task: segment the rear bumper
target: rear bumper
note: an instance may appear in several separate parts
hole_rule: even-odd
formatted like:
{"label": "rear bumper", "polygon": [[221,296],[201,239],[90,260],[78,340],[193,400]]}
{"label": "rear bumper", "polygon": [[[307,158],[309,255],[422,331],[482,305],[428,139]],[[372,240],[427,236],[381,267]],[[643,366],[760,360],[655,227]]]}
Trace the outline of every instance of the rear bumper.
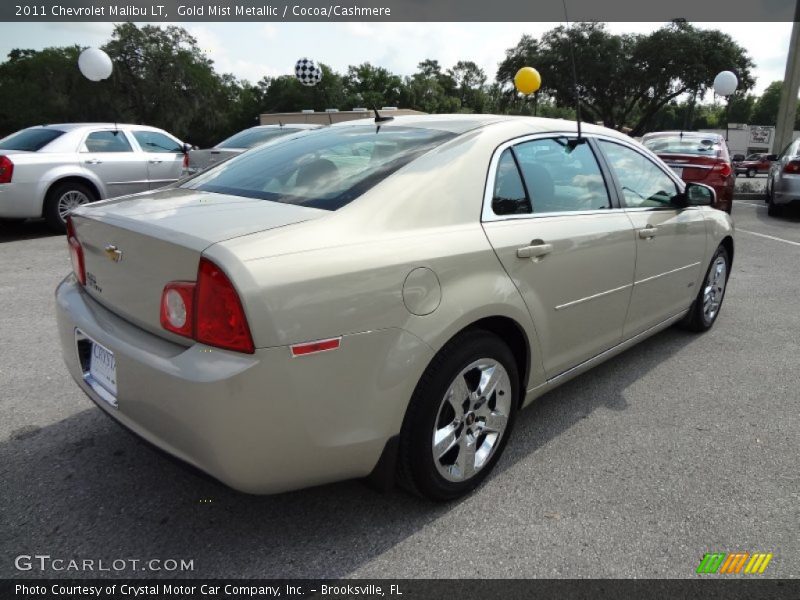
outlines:
{"label": "rear bumper", "polygon": [[[292,359],[288,347],[258,349],[254,355],[244,355],[195,344],[187,348],[152,335],[119,318],[90,298],[70,276],[61,283],[56,292],[57,319],[63,354],[69,372],[86,394],[107,414],[149,442],[234,488],[248,493],[273,493],[329,482],[368,475],[376,465],[387,441],[399,432],[407,404],[419,377],[432,356],[432,350],[417,338],[401,329],[389,329],[344,336],[339,350]],[[76,343],[76,329],[113,352],[116,360],[118,408],[114,408],[85,381]]]}
{"label": "rear bumper", "polygon": [[42,216],[42,204],[41,200],[38,196],[38,187],[36,183],[17,183],[13,182],[5,184],[0,184],[0,218],[34,218]]}
{"label": "rear bumper", "polygon": [[791,204],[796,204],[800,203],[800,176],[784,176],[775,187],[772,202],[777,205],[787,206]]}

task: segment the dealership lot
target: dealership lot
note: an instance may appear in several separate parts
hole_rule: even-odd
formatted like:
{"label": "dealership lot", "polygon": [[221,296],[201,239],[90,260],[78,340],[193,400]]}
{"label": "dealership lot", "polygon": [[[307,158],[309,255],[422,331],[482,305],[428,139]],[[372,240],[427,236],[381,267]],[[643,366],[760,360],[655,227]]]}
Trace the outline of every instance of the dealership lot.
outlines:
{"label": "dealership lot", "polygon": [[[70,267],[64,237],[50,235],[41,223],[29,223],[0,233],[0,301],[3,307],[0,377],[0,577],[44,575],[37,571],[18,572],[13,565],[18,555],[44,554],[68,560],[165,559],[192,561],[192,572],[161,571],[157,575],[207,577],[691,577],[705,552],[762,551],[775,554],[765,576],[800,577],[800,471],[796,465],[800,451],[800,217],[769,218],[763,201],[734,201],[733,213],[738,231],[733,273],[720,319],[709,333],[699,336],[669,329],[554,391],[520,414],[512,439],[494,474],[472,496],[451,505],[433,505],[400,492],[378,493],[355,481],[270,497],[247,496],[227,489],[165,458],[108,420],[76,387],[63,368],[55,331],[53,289]],[[47,571],[44,576],[84,576],[88,573]],[[121,576],[151,575],[125,566]]]}

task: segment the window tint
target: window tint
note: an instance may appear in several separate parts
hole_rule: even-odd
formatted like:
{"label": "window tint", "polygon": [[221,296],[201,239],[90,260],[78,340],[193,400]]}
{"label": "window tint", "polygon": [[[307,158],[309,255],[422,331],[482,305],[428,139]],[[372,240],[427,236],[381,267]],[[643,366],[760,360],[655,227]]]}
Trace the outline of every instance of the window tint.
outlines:
{"label": "window tint", "polygon": [[88,135],[84,144],[84,152],[131,152],[132,149],[124,133],[120,131],[100,131],[93,132]]}
{"label": "window tint", "polygon": [[176,142],[167,136],[158,132],[146,131],[133,131],[133,135],[141,147],[143,151],[154,153],[183,153],[183,148]]}
{"label": "window tint", "polygon": [[277,138],[300,131],[299,129],[284,127],[282,128],[274,128],[266,129],[252,128],[238,133],[217,144],[216,148],[251,148]]}
{"label": "window tint", "polygon": [[496,169],[492,206],[493,212],[498,215],[523,214],[532,212],[530,202],[526,194],[518,168],[511,150],[506,148],[501,155]]}
{"label": "window tint", "polygon": [[454,137],[453,133],[435,130],[394,126],[380,128],[370,124],[325,129],[278,144],[269,144],[252,150],[212,168],[189,180],[180,187],[301,205],[329,210],[335,210],[345,205],[420,155]]}
{"label": "window tint", "polygon": [[514,153],[517,159],[532,206],[533,214],[553,212],[594,210],[611,208],[609,196],[601,171],[589,144],[585,143],[577,145],[574,149],[570,149],[565,138],[550,138],[521,143],[514,147]]}
{"label": "window tint", "polygon": [[625,204],[629,207],[660,207],[669,206],[678,192],[677,186],[668,175],[646,157],[631,149],[622,145],[601,140],[600,144],[622,188]]}
{"label": "window tint", "polygon": [[29,151],[33,152],[38,151],[57,138],[64,134],[63,131],[47,128],[32,128],[20,131],[0,140],[0,150],[6,150]]}

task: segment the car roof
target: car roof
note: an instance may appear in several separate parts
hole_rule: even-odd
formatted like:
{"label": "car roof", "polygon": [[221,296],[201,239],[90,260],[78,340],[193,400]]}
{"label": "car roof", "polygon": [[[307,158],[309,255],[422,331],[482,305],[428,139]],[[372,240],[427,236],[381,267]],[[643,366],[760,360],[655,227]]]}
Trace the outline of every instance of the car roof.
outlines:
{"label": "car roof", "polygon": [[[390,120],[376,123],[373,119],[367,118],[340,122],[329,127],[336,128],[368,125],[386,127],[413,127],[442,130],[457,134],[461,134],[476,129],[502,123],[518,122],[525,125],[531,130],[537,132],[577,132],[577,123],[570,120],[535,117],[508,115],[480,114],[434,114],[430,115],[411,115],[394,117]],[[582,122],[581,127],[584,133],[600,133],[614,137],[630,139],[628,135],[604,127]],[[382,116],[389,116],[384,112]]]}
{"label": "car roof", "polygon": [[83,129],[106,128],[113,129],[117,128],[146,130],[157,131],[164,131],[155,127],[144,125],[134,124],[116,123],[90,122],[88,123],[72,123],[50,124],[35,126],[29,128],[38,128],[55,129],[67,132]]}
{"label": "car roof", "polygon": [[247,130],[262,129],[279,129],[283,128],[296,129],[318,129],[328,126],[324,124],[296,123],[284,123],[282,124],[274,124],[258,125],[250,128]]}

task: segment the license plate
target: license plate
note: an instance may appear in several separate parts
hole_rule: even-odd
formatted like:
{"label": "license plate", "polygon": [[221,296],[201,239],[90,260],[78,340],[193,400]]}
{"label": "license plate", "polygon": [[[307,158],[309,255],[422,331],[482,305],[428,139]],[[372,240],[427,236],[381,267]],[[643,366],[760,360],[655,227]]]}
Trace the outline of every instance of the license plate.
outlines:
{"label": "license plate", "polygon": [[114,354],[109,350],[103,346],[91,340],[91,351],[89,365],[89,375],[94,382],[100,386],[113,397],[111,399],[104,397],[111,405],[116,406],[117,385],[116,374],[116,366]]}
{"label": "license plate", "polygon": [[670,167],[677,176],[682,178],[683,172],[683,168],[681,167]]}

